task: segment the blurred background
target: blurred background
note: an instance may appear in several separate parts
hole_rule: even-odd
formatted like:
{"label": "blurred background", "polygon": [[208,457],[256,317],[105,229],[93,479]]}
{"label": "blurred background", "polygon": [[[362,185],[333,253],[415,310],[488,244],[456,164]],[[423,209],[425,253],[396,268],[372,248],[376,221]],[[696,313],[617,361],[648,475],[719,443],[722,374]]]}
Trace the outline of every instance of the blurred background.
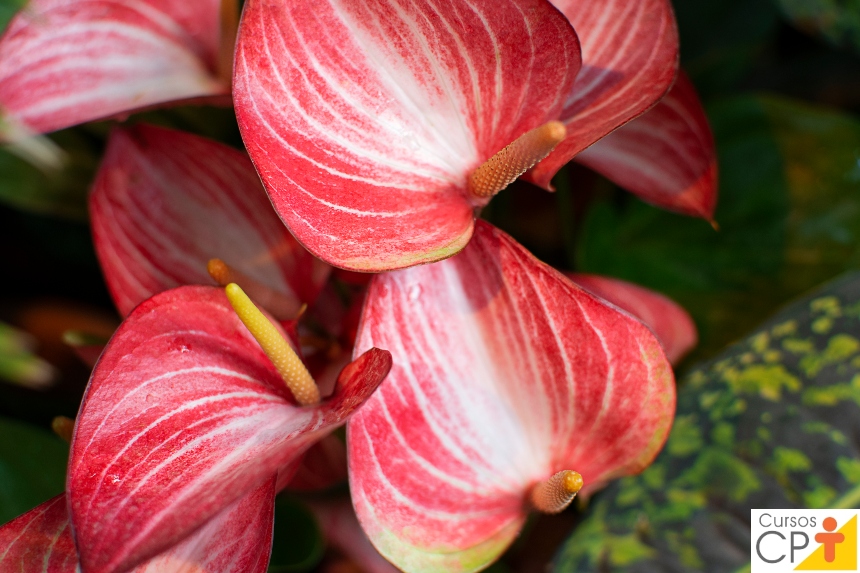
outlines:
{"label": "blurred background", "polygon": [[[571,164],[556,177],[557,193],[549,194],[525,183],[517,183],[493,201],[483,216],[508,232],[543,260],[558,268],[616,276],[672,296],[694,316],[701,343],[677,370],[681,381],[754,329],[777,310],[812,289],[860,264],[860,0],[675,0],[683,66],[695,84],[707,109],[719,152],[718,232],[704,221],[667,213],[644,203],[583,168]],[[0,513],[0,524],[63,490],[66,445],[48,431],[54,416],[74,417],[90,371],[69,345],[107,338],[119,322],[96,261],[87,220],[87,196],[111,123],[102,121],[49,135],[68,155],[63,171],[46,174],[5,150],[0,150]],[[514,547],[497,570],[543,571],[580,517],[575,510],[555,518],[542,518]],[[132,115],[127,121],[146,121],[213,137],[242,147],[232,111],[198,106]],[[300,532],[308,538],[293,554],[279,557],[284,571],[308,571],[318,567],[324,551],[306,509],[287,499],[281,534],[294,537]],[[21,0],[0,0],[0,29],[22,5]],[[557,567],[569,571],[576,566],[562,560]],[[689,569],[728,570],[690,564]]]}

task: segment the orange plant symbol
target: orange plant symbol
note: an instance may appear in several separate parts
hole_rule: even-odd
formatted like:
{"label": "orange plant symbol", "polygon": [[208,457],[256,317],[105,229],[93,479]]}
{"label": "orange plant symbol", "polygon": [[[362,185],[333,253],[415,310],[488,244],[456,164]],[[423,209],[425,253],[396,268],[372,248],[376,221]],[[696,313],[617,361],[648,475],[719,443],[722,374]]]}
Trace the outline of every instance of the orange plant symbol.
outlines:
{"label": "orange plant symbol", "polygon": [[814,540],[824,546],[824,557],[826,562],[831,563],[836,559],[836,545],[844,542],[845,538],[844,534],[840,533],[833,533],[837,526],[836,519],[829,517],[823,521],[823,526],[827,533],[817,533]]}

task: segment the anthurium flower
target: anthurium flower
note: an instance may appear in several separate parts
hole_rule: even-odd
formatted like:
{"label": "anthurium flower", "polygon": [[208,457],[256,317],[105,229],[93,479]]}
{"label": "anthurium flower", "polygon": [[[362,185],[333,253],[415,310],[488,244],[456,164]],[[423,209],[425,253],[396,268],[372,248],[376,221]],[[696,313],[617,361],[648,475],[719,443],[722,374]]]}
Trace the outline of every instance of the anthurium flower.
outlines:
{"label": "anthurium flower", "polygon": [[105,0],[30,0],[10,24],[0,40],[0,118],[31,131],[43,133],[98,119],[113,117],[135,110],[174,101],[218,97],[229,103],[231,57],[233,49],[237,9],[235,0],[141,0],[120,2]]}
{"label": "anthurium flower", "polygon": [[582,273],[567,273],[567,276],[579,286],[630,313],[650,328],[661,343],[668,359],[675,365],[698,343],[698,336],[695,324],[687,311],[668,297],[635,284],[614,278]]}
{"label": "anthurium flower", "polygon": [[671,368],[656,338],[640,321],[601,301],[536,259],[504,233],[479,220],[472,243],[457,256],[439,263],[378,275],[371,282],[355,352],[380,344],[392,350],[394,366],[384,385],[347,424],[351,495],[360,523],[379,552],[403,571],[478,571],[496,559],[518,534],[531,508],[551,513],[563,509],[580,489],[589,494],[611,479],[640,471],[652,461],[667,436],[673,414],[675,392]]}
{"label": "anthurium flower", "polygon": [[[186,284],[213,284],[212,270],[221,285],[235,280],[262,306],[281,320],[294,320],[303,303],[311,306],[307,316],[328,331],[340,328],[347,310],[329,286],[320,297],[332,268],[312,256],[295,240],[274,212],[247,155],[220,143],[180,131],[142,124],[113,130],[90,196],[90,218],[97,255],[111,294],[120,313],[126,314],[142,301],[162,291]],[[299,469],[297,489],[316,489],[346,480],[346,464],[343,444],[333,437],[322,440],[309,451],[308,466]],[[349,362],[352,341],[340,336],[338,356],[332,356],[330,347],[304,354],[324,396],[330,393],[341,369]]]}
{"label": "anthurium flower", "polygon": [[[325,261],[342,268],[370,271],[394,269],[443,259],[464,248],[473,231],[475,214],[491,197],[533,165],[532,180],[546,187],[558,168],[583,149],[654,105],[670,89],[677,70],[677,33],[669,0],[558,0],[556,9],[548,0],[451,0],[440,4],[407,0],[368,0],[360,2],[293,0],[248,0],[240,26],[234,70],[234,100],[242,136],[277,211],[301,243]],[[646,153],[640,169],[660,169]],[[633,189],[649,197],[653,189]]]}
{"label": "anthurium flower", "polygon": [[[576,156],[576,161],[591,168],[650,203],[668,210],[712,220],[717,198],[717,167],[715,143],[707,118],[693,86],[686,74],[681,72],[669,93],[650,111],[613,132]],[[535,171],[545,169],[541,163]]]}
{"label": "anthurium flower", "polygon": [[302,303],[313,304],[329,275],[330,267],[318,260],[297,243],[275,213],[246,154],[209,139],[174,130],[145,125],[114,129],[90,195],[90,214],[95,247],[110,292],[120,312],[126,315],[135,305],[157,293],[185,284],[214,284],[206,266],[211,259],[219,259],[230,282],[238,282],[259,303],[282,319],[294,318]]}
{"label": "anthurium flower", "polygon": [[[195,533],[169,550],[134,568],[132,573],[264,573],[267,569],[272,539],[274,480],[268,480],[233,504]],[[66,495],[62,494],[0,527],[0,570],[21,573],[75,573],[81,571],[68,516]]]}
{"label": "anthurium flower", "polygon": [[[390,353],[372,348],[343,369],[331,396],[321,400],[316,386],[278,325],[263,314],[234,283],[226,288],[185,286],[156,295],[136,307],[114,335],[94,370],[80,410],[71,447],[67,487],[71,520],[82,569],[88,573],[117,573],[128,570],[170,549],[223,515],[224,510],[264,484],[278,479],[277,489],[287,482],[300,455],[312,444],[338,427],[366,400],[390,370]],[[274,486],[263,503],[268,507],[275,492]]]}

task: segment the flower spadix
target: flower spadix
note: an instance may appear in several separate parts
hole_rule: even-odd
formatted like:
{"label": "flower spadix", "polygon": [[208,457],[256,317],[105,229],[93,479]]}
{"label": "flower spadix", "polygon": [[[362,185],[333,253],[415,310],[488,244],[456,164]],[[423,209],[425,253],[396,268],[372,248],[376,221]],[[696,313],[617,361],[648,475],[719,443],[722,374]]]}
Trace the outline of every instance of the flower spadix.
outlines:
{"label": "flower spadix", "polygon": [[309,372],[282,332],[259,310],[237,284],[231,282],[225,289],[228,300],[239,318],[259,344],[298,403],[303,406],[312,406],[320,402],[320,392]]}
{"label": "flower spadix", "polygon": [[592,492],[613,478],[642,470],[655,456],[667,436],[673,414],[675,393],[671,368],[655,336],[640,321],[584,291],[557,272],[539,262],[507,236],[484,222],[477,222],[474,238],[463,252],[443,262],[379,275],[371,282],[356,351],[382,344],[391,350],[395,364],[385,384],[347,424],[351,493],[360,523],[379,552],[405,571],[477,571],[495,560],[515,538],[530,511],[560,512],[575,495]]}
{"label": "flower spadix", "polygon": [[[552,176],[577,154],[655,105],[671,87],[677,73],[678,39],[670,0],[450,0],[442,3],[413,0],[250,0],[245,6],[239,32],[234,70],[234,100],[242,136],[278,213],[302,244],[331,265],[357,270],[387,270],[443,259],[462,249],[473,232],[475,212],[527,168],[529,180],[549,189]],[[616,170],[624,172],[618,180],[638,194],[661,205],[711,217],[714,180],[701,171],[713,166],[713,148],[698,147],[683,114],[673,114],[671,124],[654,123],[672,158],[684,162],[683,177],[662,177],[664,159],[650,149],[629,158],[616,153],[599,168],[612,179]],[[676,206],[672,199],[698,184],[701,192],[689,192]],[[704,203],[689,202],[693,195]]]}
{"label": "flower spadix", "polygon": [[499,185],[470,189],[469,178],[488,161],[525,134],[557,119],[581,63],[578,39],[565,18],[547,0],[417,2],[412,0],[324,1],[251,0],[244,7],[234,68],[234,100],[243,138],[278,213],[305,247],[328,263],[355,270],[383,270],[443,259],[464,248],[472,233],[475,209],[485,204],[500,187],[548,153],[554,145],[526,145],[530,161],[502,171]]}
{"label": "flower spadix", "polygon": [[[303,453],[314,443],[339,426],[368,398],[390,369],[390,353],[374,348],[343,368],[331,395],[314,406],[299,406],[275,366],[237,314],[222,288],[188,286],[163,292],[137,306],[118,329],[95,368],[78,417],[71,449],[68,483],[70,515],[82,569],[88,573],[117,573],[130,569],[179,544],[264,483],[285,484]],[[270,317],[263,317],[277,330]]]}
{"label": "flower spadix", "polygon": [[237,6],[236,0],[188,0],[180,3],[167,0],[141,0],[122,2],[103,0],[30,0],[10,24],[0,39],[0,112],[6,120],[23,126],[26,130],[42,133],[174,101],[219,98],[229,104],[231,56],[235,37]]}

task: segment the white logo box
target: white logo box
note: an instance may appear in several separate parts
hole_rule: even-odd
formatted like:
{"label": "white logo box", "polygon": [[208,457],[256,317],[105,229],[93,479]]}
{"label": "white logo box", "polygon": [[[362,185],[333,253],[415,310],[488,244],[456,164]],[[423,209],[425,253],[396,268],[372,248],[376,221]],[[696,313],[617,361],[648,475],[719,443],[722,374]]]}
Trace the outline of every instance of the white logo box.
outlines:
{"label": "white logo box", "polygon": [[[860,513],[857,509],[819,510],[751,509],[751,573],[779,573],[793,571],[857,571],[857,517]],[[826,545],[832,546],[829,555]],[[827,536],[836,533],[836,538]]]}

